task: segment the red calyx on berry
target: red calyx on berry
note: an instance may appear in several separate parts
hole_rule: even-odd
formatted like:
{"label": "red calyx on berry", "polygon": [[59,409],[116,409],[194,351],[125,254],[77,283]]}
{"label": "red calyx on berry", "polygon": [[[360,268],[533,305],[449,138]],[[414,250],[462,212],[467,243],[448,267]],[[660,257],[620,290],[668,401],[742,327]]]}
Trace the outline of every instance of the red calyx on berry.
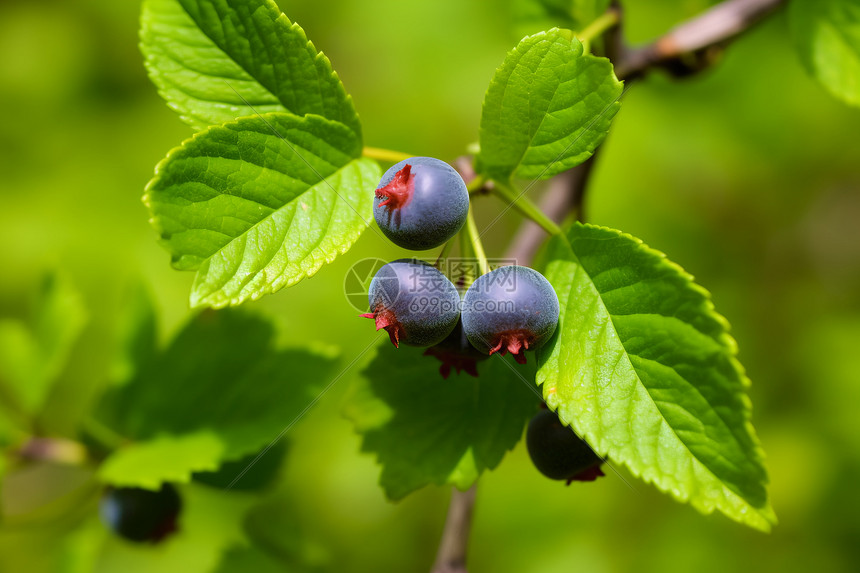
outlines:
{"label": "red calyx on berry", "polygon": [[602,462],[590,467],[567,479],[566,485],[570,485],[573,481],[588,482],[594,481],[601,477],[605,476],[605,474],[601,468]]}
{"label": "red calyx on berry", "polygon": [[392,213],[402,208],[409,203],[412,197],[414,189],[414,176],[412,173],[412,165],[406,164],[403,168],[398,171],[387,185],[376,190],[376,197],[384,200],[378,203],[379,207],[387,207],[389,224],[391,220]]}
{"label": "red calyx on berry", "polygon": [[529,350],[530,342],[534,335],[525,330],[516,330],[514,331],[508,331],[500,333],[494,342],[494,346],[489,351],[489,355],[499,352],[503,356],[509,352],[519,364],[526,364],[525,350]]}
{"label": "red calyx on berry", "polygon": [[389,335],[391,341],[395,347],[399,348],[399,342],[404,333],[402,326],[396,317],[393,311],[380,307],[373,312],[360,315],[360,317],[374,319],[377,331],[384,328]]}
{"label": "red calyx on berry", "polygon": [[432,356],[438,359],[441,363],[439,371],[443,379],[447,379],[451,373],[452,367],[458,375],[462,370],[473,377],[478,377],[477,364],[477,358],[470,356],[465,356],[454,350],[444,348],[440,346],[435,346],[427,349],[424,354],[426,356]]}

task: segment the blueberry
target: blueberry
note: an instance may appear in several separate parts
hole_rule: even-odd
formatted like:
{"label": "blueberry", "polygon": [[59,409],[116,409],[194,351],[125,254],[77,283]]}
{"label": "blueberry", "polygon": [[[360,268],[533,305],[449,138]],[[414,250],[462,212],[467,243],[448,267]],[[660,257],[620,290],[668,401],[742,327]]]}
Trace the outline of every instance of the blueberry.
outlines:
{"label": "blueberry", "polygon": [[463,327],[469,341],[480,351],[486,354],[499,352],[503,355],[510,352],[519,363],[526,363],[524,351],[536,349],[550,339],[556,328],[559,316],[559,302],[554,290],[548,281],[538,272],[527,267],[517,266],[507,266],[499,268],[480,277],[470,286],[464,298],[462,317]]}
{"label": "blueberry", "polygon": [[527,449],[533,463],[542,474],[551,479],[573,481],[592,481],[605,474],[600,469],[602,460],[573,430],[563,424],[554,412],[544,408],[529,422],[526,438]]}
{"label": "blueberry", "polygon": [[379,227],[388,238],[397,245],[410,250],[426,250],[442,245],[457,233],[466,221],[469,207],[469,195],[464,181],[454,168],[440,160],[428,157],[414,157],[398,163],[385,172],[376,191],[374,206],[374,217]]}
{"label": "blueberry", "polygon": [[456,288],[447,277],[434,267],[418,260],[401,259],[386,264],[379,270],[370,283],[369,292],[370,313],[361,316],[375,319],[377,330],[384,327],[396,348],[401,342],[413,346],[431,346],[444,340],[455,327],[459,317],[460,296]]}
{"label": "blueberry", "polygon": [[122,537],[131,541],[157,543],[177,530],[177,520],[182,504],[178,493],[174,487],[165,483],[158,491],[135,488],[111,488],[107,490],[100,503],[100,516],[105,525]]}
{"label": "blueberry", "polygon": [[438,344],[427,349],[424,354],[438,359],[442,363],[439,370],[444,380],[448,378],[452,368],[459,374],[462,370],[474,377],[478,377],[477,362],[481,360],[485,360],[488,356],[478,351],[469,342],[462,328],[462,322],[458,321],[454,329],[445,339]]}

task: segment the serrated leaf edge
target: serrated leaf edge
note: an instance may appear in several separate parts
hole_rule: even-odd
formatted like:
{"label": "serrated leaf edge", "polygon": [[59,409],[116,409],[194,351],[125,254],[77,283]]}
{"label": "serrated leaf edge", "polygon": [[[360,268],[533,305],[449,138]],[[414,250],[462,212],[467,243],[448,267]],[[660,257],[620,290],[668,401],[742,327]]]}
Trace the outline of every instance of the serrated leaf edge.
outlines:
{"label": "serrated leaf edge", "polygon": [[[459,469],[463,460],[469,455],[475,456],[471,445],[465,452],[458,463],[451,471],[445,479],[428,479],[423,484],[397,495],[393,495],[388,487],[382,483],[382,476],[385,467],[381,460],[380,452],[366,448],[366,432],[359,427],[359,422],[356,417],[351,414],[348,406],[359,392],[362,385],[370,383],[364,375],[366,367],[359,374],[361,382],[353,383],[344,399],[341,408],[341,415],[351,423],[353,434],[361,439],[361,446],[360,451],[371,458],[375,465],[379,467],[379,476],[377,482],[388,500],[394,502],[399,502],[413,493],[430,485],[439,487],[446,486],[452,486],[461,491],[465,491],[475,484],[485,472],[493,471],[501,465],[507,454],[513,450],[519,442],[519,440],[510,447],[504,449],[504,454],[494,466],[488,466],[478,472],[474,479],[468,480]],[[374,352],[378,352],[380,345],[388,344],[388,340],[381,340]],[[375,354],[368,359],[368,365],[375,358]],[[374,430],[379,427],[373,427],[369,430]]]}
{"label": "serrated leaf edge", "polygon": [[[745,389],[752,385],[744,367],[737,358],[738,346],[736,341],[729,332],[730,324],[724,316],[717,312],[710,292],[694,281],[694,276],[686,271],[680,265],[669,259],[665,253],[649,246],[642,240],[628,233],[605,226],[581,223],[574,224],[608,231],[632,241],[650,255],[656,256],[660,262],[678,274],[691,287],[703,296],[703,309],[722,326],[718,341],[725,344],[729,360],[739,374],[742,385]],[[750,520],[744,513],[742,522],[768,533],[771,525],[776,525],[778,521],[770,503],[761,508],[754,507],[713,473],[686,445],[678,436],[679,441],[693,458],[727,490],[760,516],[763,520]],[[619,460],[634,476],[655,486],[659,490],[669,494],[679,502],[688,503],[703,514],[709,515],[719,508],[722,513],[726,513],[711,499],[697,501],[675,489],[664,490],[653,476],[644,475],[645,472],[632,467],[626,462]],[[590,433],[578,427],[574,420],[566,420],[558,410],[558,404],[550,404],[548,394],[543,386],[545,377],[539,367],[535,382],[541,388],[548,406],[559,415],[560,420],[566,425],[571,427],[591,445],[604,458],[611,453]],[[765,471],[765,486],[769,482],[764,464],[766,455],[752,423],[752,402],[747,393],[742,393],[744,405],[744,426],[749,433],[754,447],[754,451],[758,456]],[[572,246],[565,232],[561,237],[567,246],[577,265],[587,274]],[[606,309],[601,296],[597,293],[601,306],[609,318],[613,329],[617,334],[611,314]],[[736,516],[725,514],[733,520]],[[675,430],[670,424],[669,427],[675,434]]]}
{"label": "serrated leaf edge", "polygon": [[[271,0],[265,0],[279,15],[273,22],[285,21],[290,29],[296,30],[307,46],[315,52],[314,61],[323,61],[331,72],[331,76],[336,79],[343,89],[345,100],[355,115],[355,125],[347,125],[358,137],[359,141],[363,143],[363,137],[360,119],[352,96],[347,90],[340,77],[334,68],[330,60],[323,51],[317,49],[304,30],[298,23],[290,20],[282,10]],[[147,52],[145,44],[145,25],[141,25],[138,32],[138,48],[144,57],[144,66],[150,79],[156,87],[158,95],[167,103],[168,107],[178,114],[181,121],[200,131],[217,124],[202,126],[200,121],[182,112],[177,105],[167,97],[167,91],[158,79],[158,71],[153,62],[153,56]],[[214,40],[200,28],[201,32],[249,77],[259,84],[259,80],[228,54],[215,44]],[[140,22],[144,22],[148,3],[144,0],[141,4]],[[279,102],[284,112],[303,117],[286,108],[276,95],[269,91]],[[193,21],[193,17],[180,5],[179,6]],[[235,121],[246,116],[235,116]],[[250,104],[247,105],[259,115]],[[335,121],[343,123],[336,119],[326,118]]]}
{"label": "serrated leaf edge", "polygon": [[[501,64],[494,70],[490,84],[485,92],[481,105],[482,113],[487,101],[487,98],[496,76],[504,67],[509,57],[516,53],[518,48],[525,40],[542,36],[547,36],[557,31],[559,36],[569,39],[572,46],[579,45],[580,51],[576,58],[590,57],[596,60],[604,60],[609,63],[611,73],[616,82],[621,85],[623,90],[624,82],[618,79],[615,73],[614,66],[608,58],[596,56],[590,53],[585,53],[582,43],[571,30],[555,27],[548,30],[541,31],[534,34],[525,36],[510,50],[506,54]],[[480,150],[475,156],[474,164],[478,172],[502,184],[511,185],[514,178],[530,146],[527,146],[523,151],[518,162],[506,177],[500,178],[486,171],[482,165],[483,161]],[[604,114],[609,108],[621,106],[617,98],[612,104],[602,111],[600,115]],[[578,166],[587,160],[595,153],[592,149]],[[480,145],[483,129],[479,127],[479,138],[478,145]],[[533,134],[529,141],[533,141]],[[546,115],[541,121],[542,125]],[[571,165],[571,169],[577,165]]]}
{"label": "serrated leaf edge", "polygon": [[[270,287],[243,297],[234,297],[225,301],[205,302],[209,296],[198,299],[193,288],[189,300],[191,308],[208,307],[217,309],[238,305],[248,300],[254,301],[313,276],[322,268],[324,264],[329,264],[352,248],[357,240],[370,224],[370,212],[366,218],[359,213],[359,216],[365,224],[362,228],[349,234],[349,241],[332,255],[306,269],[304,273],[293,280],[276,280]],[[233,121],[209,126],[193,134],[177,146],[171,149],[164,158],[157,163],[153,177],[147,183],[141,200],[152,215],[153,209],[151,198],[152,188],[159,182],[167,165],[190,143],[209,134],[210,132],[236,125],[243,119],[265,119],[265,115],[256,114],[240,117]],[[151,215],[148,221],[159,236],[159,241],[164,247],[164,231],[158,216]],[[269,112],[275,114],[282,114],[300,118],[314,117],[349,127],[342,123],[316,114],[308,114],[301,116],[287,112]],[[376,161],[358,155],[330,176],[335,175],[346,167],[358,161],[367,161],[378,166]],[[329,179],[324,177],[320,182],[302,193],[302,195]],[[166,248],[171,255],[171,263],[175,264],[176,256]],[[194,269],[196,278],[198,270]],[[358,214],[358,209],[352,207]],[[254,224],[251,228],[259,224],[259,222]]]}

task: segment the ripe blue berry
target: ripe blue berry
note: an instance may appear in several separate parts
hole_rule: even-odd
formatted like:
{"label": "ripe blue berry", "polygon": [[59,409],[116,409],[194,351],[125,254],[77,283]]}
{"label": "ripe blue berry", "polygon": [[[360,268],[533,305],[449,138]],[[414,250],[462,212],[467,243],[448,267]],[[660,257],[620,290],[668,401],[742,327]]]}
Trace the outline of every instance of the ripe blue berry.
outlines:
{"label": "ripe blue berry", "polygon": [[559,303],[556,293],[548,281],[538,272],[527,267],[517,266],[509,266],[499,268],[478,278],[465,294],[462,315],[463,328],[469,341],[480,351],[486,354],[499,352],[503,355],[510,352],[519,363],[526,363],[524,351],[538,348],[553,336],[559,317]]}
{"label": "ripe blue berry", "polygon": [[376,191],[374,206],[374,217],[382,232],[397,245],[410,250],[426,250],[442,245],[457,233],[466,221],[469,207],[469,195],[462,177],[448,164],[438,159],[427,157],[414,157],[398,163],[385,172]]}
{"label": "ripe blue berry", "polygon": [[452,368],[459,374],[462,370],[474,377],[478,377],[477,362],[481,360],[485,360],[488,356],[479,352],[469,342],[462,328],[462,322],[458,321],[454,329],[442,342],[427,349],[424,354],[435,357],[442,363],[439,370],[444,380],[448,378]]}
{"label": "ripe blue berry", "polygon": [[547,477],[557,480],[567,480],[568,484],[572,481],[592,481],[604,475],[600,467],[602,460],[573,430],[562,423],[554,412],[544,408],[530,422],[527,430],[526,443],[531,460],[538,470]]}
{"label": "ripe blue berry", "polygon": [[392,342],[397,348],[401,342],[413,346],[431,346],[444,340],[455,327],[459,317],[460,296],[455,286],[435,267],[420,261],[409,259],[400,259],[384,265],[372,279],[369,290],[370,313],[361,316],[375,319],[377,330],[385,328]]}
{"label": "ripe blue berry", "polygon": [[100,503],[100,516],[106,526],[122,537],[131,541],[157,543],[177,530],[177,518],[181,509],[181,500],[175,488],[165,483],[159,491],[153,491],[137,488],[112,488],[107,490]]}

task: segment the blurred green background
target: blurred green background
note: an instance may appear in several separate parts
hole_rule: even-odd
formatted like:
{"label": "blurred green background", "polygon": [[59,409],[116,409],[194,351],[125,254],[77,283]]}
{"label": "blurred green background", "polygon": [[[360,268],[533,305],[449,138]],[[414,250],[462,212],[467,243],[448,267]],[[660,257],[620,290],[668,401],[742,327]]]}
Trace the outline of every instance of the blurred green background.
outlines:
{"label": "blurred green background", "polygon": [[[749,530],[719,515],[703,517],[620,470],[597,483],[568,486],[546,480],[533,469],[522,444],[480,482],[469,571],[785,571],[860,571],[860,423],[860,146],[860,111],[843,106],[805,75],[794,53],[783,13],[732,45],[717,68],[682,84],[655,74],[628,91],[592,180],[587,207],[590,221],[626,230],[670,255],[712,292],[718,309],[729,318],[753,386],[754,422],[768,455],[773,503],[781,522],[769,536]],[[171,270],[139,199],[157,161],[192,132],[165,106],[146,76],[137,44],[139,3],[108,0],[4,0],[0,8],[0,316],[22,318],[43,273],[61,267],[82,291],[92,318],[40,423],[48,435],[70,435],[105,383],[116,316],[132,286],[142,279],[156,300],[165,338],[186,318],[192,275]],[[356,101],[368,144],[452,160],[476,139],[483,90],[515,38],[507,1],[451,0],[420,1],[280,0],[280,6],[328,56]],[[448,489],[428,487],[394,506],[376,485],[378,470],[339,411],[351,376],[346,377],[291,431],[283,481],[255,514],[271,554],[296,552],[339,571],[427,571],[432,562],[446,510]],[[374,336],[343,296],[343,280],[351,264],[365,257],[393,258],[403,254],[368,231],[352,251],[301,284],[249,305],[277,317],[289,342],[319,340],[339,346],[348,363]],[[71,571],[96,523],[74,528],[94,507],[44,510],[35,502],[36,516],[0,527],[0,571]],[[213,514],[202,518],[196,553],[164,560],[158,571],[193,571],[241,524],[242,496],[202,489],[189,495]],[[700,0],[627,2],[627,33],[632,42],[643,42],[710,4]],[[489,256],[500,256],[520,220],[510,213],[486,235]],[[103,571],[131,571],[135,552],[165,550],[148,548],[119,553],[101,563]],[[268,571],[241,552],[222,571]],[[479,227],[500,212],[497,200],[485,197],[479,206]],[[18,476],[36,496],[53,481]]]}

